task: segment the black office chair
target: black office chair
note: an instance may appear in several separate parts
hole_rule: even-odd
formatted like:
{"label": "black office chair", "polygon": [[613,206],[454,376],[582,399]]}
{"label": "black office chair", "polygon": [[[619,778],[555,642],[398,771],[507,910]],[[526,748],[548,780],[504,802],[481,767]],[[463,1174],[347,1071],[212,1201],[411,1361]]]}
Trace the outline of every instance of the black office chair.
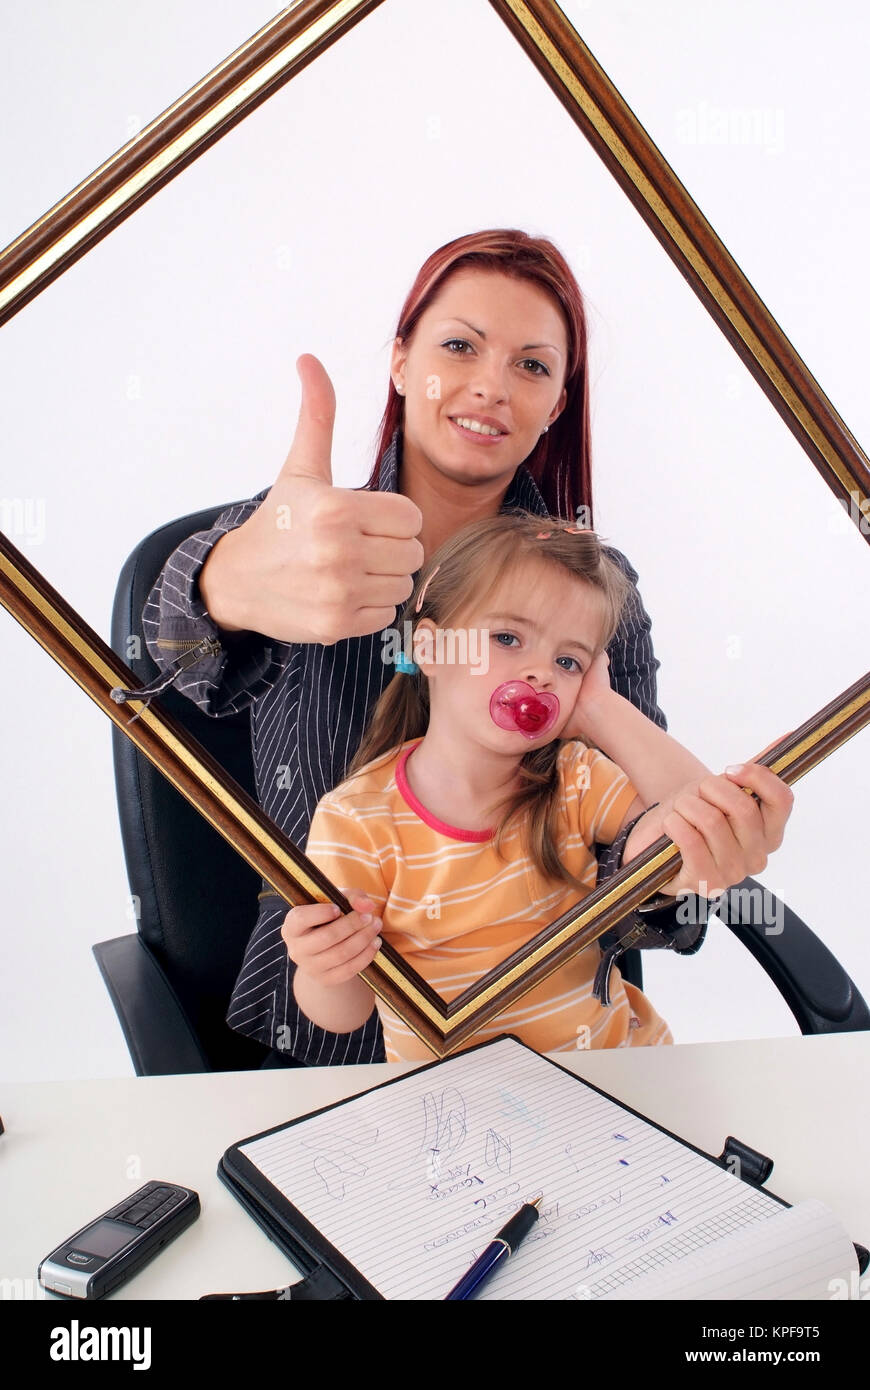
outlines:
{"label": "black office chair", "polygon": [[[229,1029],[224,1016],[258,909],[259,877],[113,724],[113,750],[121,830],[131,892],[138,906],[137,931],[92,946],[114,1005],[138,1075],[259,1068],[269,1049]],[[767,894],[768,914],[782,914],[782,932],[768,935],[761,919],[762,885],[748,877],[729,891],[719,915],[771,977],[795,1016],[802,1034],[870,1029],[870,1010],[846,973],[821,941],[792,911]],[[112,615],[111,645],[145,683],[158,674],[145,645],[142,626],[143,605],[168,556],[189,534],[210,528],[223,506],[185,516],[152,532],[130,555],[119,578]],[[218,718],[205,716],[192,701],[171,687],[157,698],[162,708],[176,717],[255,798],[249,712]],[[642,989],[642,953],[634,948],[618,959],[623,977]]]}

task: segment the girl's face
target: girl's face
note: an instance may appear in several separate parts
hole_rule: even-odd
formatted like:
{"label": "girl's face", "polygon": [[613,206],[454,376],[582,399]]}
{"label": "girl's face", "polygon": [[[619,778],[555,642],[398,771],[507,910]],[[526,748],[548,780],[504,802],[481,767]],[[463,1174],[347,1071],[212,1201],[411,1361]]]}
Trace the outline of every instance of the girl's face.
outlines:
{"label": "girl's face", "polygon": [[[561,309],[552,297],[535,284],[496,272],[468,267],[452,275],[420,318],[408,344],[396,338],[392,355],[392,379],[405,398],[404,444],[457,479],[504,478],[507,485],[518,466],[532,451],[545,427],[550,425],[563,409],[567,394],[563,387],[568,351],[567,332]],[[499,435],[478,434],[456,423],[461,418],[496,425]]]}
{"label": "girl's face", "polygon": [[[456,623],[442,636],[439,654],[437,627],[429,620],[420,621],[417,628],[429,631],[428,651],[415,640],[415,658],[429,683],[430,711],[429,734],[449,738],[461,733],[464,739],[496,751],[516,751],[520,758],[529,748],[541,746],[559,738],[574,709],[583,678],[600,644],[602,623],[601,600],[593,589],[547,566],[531,562],[497,588],[483,607],[476,606],[465,616],[468,660],[462,663],[457,656],[463,645],[450,635],[463,631]],[[535,691],[557,696],[560,711],[554,724],[533,740],[519,730],[499,728],[490,714],[490,698],[501,683],[523,681]],[[482,657],[476,665],[471,653]]]}

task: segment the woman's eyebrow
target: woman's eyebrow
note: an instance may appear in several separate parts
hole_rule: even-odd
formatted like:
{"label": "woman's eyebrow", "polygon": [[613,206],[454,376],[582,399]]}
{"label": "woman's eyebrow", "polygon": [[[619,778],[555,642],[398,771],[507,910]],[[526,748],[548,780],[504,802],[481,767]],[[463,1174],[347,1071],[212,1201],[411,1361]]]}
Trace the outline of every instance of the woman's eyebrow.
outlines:
{"label": "woman's eyebrow", "polygon": [[[451,322],[461,322],[484,340],[486,339],[486,335],[484,331],[476,327],[460,317],[456,316],[454,318],[442,321],[442,325]],[[522,351],[533,350],[543,348],[549,348],[561,356],[562,354],[560,349],[551,344],[542,343],[534,344],[525,345],[518,350]]]}

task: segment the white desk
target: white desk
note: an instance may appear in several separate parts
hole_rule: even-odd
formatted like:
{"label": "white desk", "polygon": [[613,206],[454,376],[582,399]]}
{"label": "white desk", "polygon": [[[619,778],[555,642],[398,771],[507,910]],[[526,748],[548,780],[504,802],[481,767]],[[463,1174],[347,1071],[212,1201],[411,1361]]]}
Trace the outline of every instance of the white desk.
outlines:
{"label": "white desk", "polygon": [[[294,1281],[295,1270],[216,1177],[216,1165],[231,1143],[412,1069],[396,1063],[358,1067],[294,1069],[58,1083],[0,1084],[0,1110],[7,1132],[0,1137],[0,1279],[5,1297],[55,1298],[37,1286],[37,1264],[59,1241],[152,1178],[178,1182],[200,1192],[202,1216],[148,1266],[110,1298],[194,1300],[204,1293],[274,1289]],[[868,1178],[870,1032],[561,1054],[554,1059],[714,1156],[720,1154],[729,1133],[775,1159],[769,1189],[790,1203],[817,1196],[839,1216],[852,1240],[870,1246],[870,1185]]]}

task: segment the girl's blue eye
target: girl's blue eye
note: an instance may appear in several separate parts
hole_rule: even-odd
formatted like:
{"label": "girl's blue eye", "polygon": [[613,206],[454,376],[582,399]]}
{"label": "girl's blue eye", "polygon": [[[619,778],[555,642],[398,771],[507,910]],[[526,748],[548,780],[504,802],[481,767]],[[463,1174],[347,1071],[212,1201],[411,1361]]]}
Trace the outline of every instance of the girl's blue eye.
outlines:
{"label": "girl's blue eye", "polygon": [[[549,369],[543,363],[536,359],[522,359],[530,363],[541,369],[532,373],[534,376],[550,375]],[[456,339],[446,340],[443,346],[449,349],[454,344],[470,348],[471,346],[466,340]],[[452,351],[450,355],[466,355],[463,353],[454,353]]]}
{"label": "girl's blue eye", "polygon": [[[576,659],[572,657],[561,657],[556,660],[562,661],[566,660],[573,663],[574,668],[576,668],[576,672],[582,674],[583,670],[582,664]],[[515,641],[519,640],[516,635],[505,631],[492,633],[491,635],[497,642],[500,637],[506,637]],[[505,646],[503,642],[498,644]]]}

